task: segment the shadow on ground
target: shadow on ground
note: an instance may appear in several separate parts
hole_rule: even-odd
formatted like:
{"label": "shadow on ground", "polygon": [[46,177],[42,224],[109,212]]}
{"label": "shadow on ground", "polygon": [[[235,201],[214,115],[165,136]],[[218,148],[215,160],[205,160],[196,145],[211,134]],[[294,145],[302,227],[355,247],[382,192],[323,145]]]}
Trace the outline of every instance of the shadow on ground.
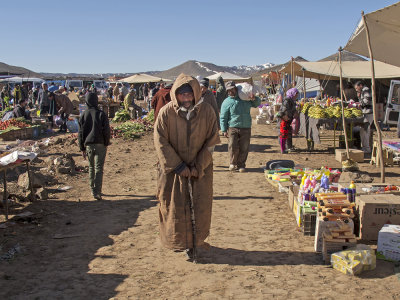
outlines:
{"label": "shadow on ground", "polygon": [[3,250],[0,254],[16,245],[20,246],[21,252],[10,260],[0,260],[1,271],[5,275],[0,278],[0,285],[7,288],[0,289],[0,299],[7,299],[97,299],[108,299],[113,297],[117,294],[116,289],[125,279],[127,275],[113,274],[98,274],[90,273],[89,265],[97,256],[98,249],[113,244],[112,236],[134,227],[140,212],[157,205],[154,196],[124,195],[127,200],[74,202],[68,201],[50,201],[34,202],[24,210],[35,213],[28,223],[11,219],[9,223],[16,223],[0,231],[0,244]]}
{"label": "shadow on ground", "polygon": [[209,251],[200,250],[198,262],[205,264],[211,263],[214,264],[224,264],[238,266],[265,266],[288,265],[322,265],[322,258],[314,252],[301,252],[269,251],[248,251],[229,248],[225,249],[216,247],[211,247]]}

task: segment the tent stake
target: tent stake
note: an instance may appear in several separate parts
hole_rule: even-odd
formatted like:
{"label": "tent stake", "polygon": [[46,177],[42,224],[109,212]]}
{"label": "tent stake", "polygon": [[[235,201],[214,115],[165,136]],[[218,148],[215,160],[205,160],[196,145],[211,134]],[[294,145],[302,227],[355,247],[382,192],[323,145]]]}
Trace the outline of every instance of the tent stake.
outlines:
{"label": "tent stake", "polygon": [[364,11],[362,11],[362,17],[365,28],[368,48],[369,53],[371,61],[371,85],[373,105],[373,113],[374,123],[377,131],[378,139],[378,151],[380,159],[381,175],[381,182],[384,183],[385,181],[385,166],[382,148],[382,135],[380,127],[378,122],[376,110],[376,99],[375,80],[375,76],[374,61],[370,38],[369,31],[364,13]]}

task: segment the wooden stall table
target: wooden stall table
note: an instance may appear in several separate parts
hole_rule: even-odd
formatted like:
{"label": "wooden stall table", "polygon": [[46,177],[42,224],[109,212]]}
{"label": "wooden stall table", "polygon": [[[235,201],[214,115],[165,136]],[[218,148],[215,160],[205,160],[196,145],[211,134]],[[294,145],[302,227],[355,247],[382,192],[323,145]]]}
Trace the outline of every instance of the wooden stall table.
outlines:
{"label": "wooden stall table", "polygon": [[5,217],[7,221],[8,219],[8,203],[7,186],[7,182],[6,178],[7,170],[10,170],[23,165],[26,165],[27,169],[28,176],[29,182],[29,186],[31,193],[31,202],[35,201],[35,197],[34,193],[33,188],[32,176],[30,168],[30,160],[28,159],[29,160],[25,160],[9,164],[9,165],[4,166],[0,166],[0,170],[3,174],[3,185],[4,189],[3,196],[3,201],[5,212]]}

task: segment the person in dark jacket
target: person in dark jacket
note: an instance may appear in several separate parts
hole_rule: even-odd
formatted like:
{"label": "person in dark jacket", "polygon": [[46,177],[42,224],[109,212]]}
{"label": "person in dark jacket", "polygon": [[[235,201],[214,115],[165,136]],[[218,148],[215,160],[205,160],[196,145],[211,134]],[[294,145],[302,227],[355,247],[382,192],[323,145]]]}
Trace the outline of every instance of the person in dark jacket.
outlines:
{"label": "person in dark jacket", "polygon": [[49,111],[50,106],[50,102],[48,98],[49,93],[48,89],[48,85],[45,83],[42,84],[42,88],[39,92],[38,99],[38,104],[40,107],[40,113],[43,114],[47,114]]}
{"label": "person in dark jacket", "polygon": [[106,155],[107,147],[110,143],[110,128],[108,119],[105,113],[98,108],[98,96],[94,93],[88,93],[86,96],[86,102],[87,108],[81,116],[79,120],[79,125],[78,140],[80,149],[84,158],[87,156],[89,163],[89,173],[90,185],[93,197],[97,200],[102,200],[101,191],[102,191],[103,171]]}
{"label": "person in dark jacket", "polygon": [[374,119],[373,118],[373,112],[372,95],[371,90],[367,87],[363,81],[359,81],[355,83],[354,87],[357,92],[359,96],[359,102],[360,102],[364,119],[363,122],[363,126],[361,126],[360,133],[362,150],[366,153],[371,153],[371,146],[373,133],[372,131]]}
{"label": "person in dark jacket", "polygon": [[25,119],[29,119],[29,117],[27,113],[26,114],[26,109],[27,101],[24,99],[20,99],[18,105],[14,108],[13,113],[14,118],[19,118],[24,117]]}
{"label": "person in dark jacket", "polygon": [[219,111],[217,103],[215,97],[212,92],[208,89],[209,87],[209,79],[207,78],[203,78],[205,79],[200,80],[200,84],[203,102],[210,104],[215,112],[217,120],[219,119]]}
{"label": "person in dark jacket", "polygon": [[217,85],[218,87],[216,91],[216,99],[219,111],[221,110],[222,103],[227,97],[228,96],[227,93],[223,79],[220,75],[217,80]]}
{"label": "person in dark jacket", "polygon": [[[279,114],[281,117],[285,115],[286,115],[288,120],[286,122],[290,123],[291,124],[297,112],[296,107],[296,100],[299,94],[299,91],[295,88],[291,88],[286,92],[286,96],[284,100],[283,101]],[[287,137],[286,142],[286,149],[289,153],[290,152],[294,151],[293,147],[292,136],[292,129],[291,125],[288,129]]]}

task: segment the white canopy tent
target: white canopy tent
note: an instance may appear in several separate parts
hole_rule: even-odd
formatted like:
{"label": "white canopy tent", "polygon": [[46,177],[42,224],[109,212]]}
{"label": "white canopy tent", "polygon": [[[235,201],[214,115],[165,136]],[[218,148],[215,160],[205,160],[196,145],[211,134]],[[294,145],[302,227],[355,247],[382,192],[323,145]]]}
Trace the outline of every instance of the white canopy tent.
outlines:
{"label": "white canopy tent", "polygon": [[234,74],[227,72],[220,72],[213,75],[206,77],[207,78],[210,80],[216,80],[220,77],[222,77],[225,81],[228,80],[247,80],[250,78],[244,78]]}
{"label": "white canopy tent", "polygon": [[[365,16],[371,38],[371,47],[373,51],[373,55],[376,60],[400,67],[400,2],[367,14]],[[369,54],[366,37],[364,22],[362,18],[361,20],[344,49],[348,51],[368,57],[369,57]],[[377,66],[377,62],[375,62],[375,67]]]}
{"label": "white canopy tent", "polygon": [[30,78],[26,77],[26,78],[16,76],[9,78],[1,79],[0,82],[7,83],[19,83],[26,82],[41,83],[45,81],[44,79],[38,78]]}
{"label": "white canopy tent", "polygon": [[136,74],[129,77],[118,80],[118,82],[133,83],[145,83],[156,82],[169,81],[171,80],[161,78],[159,77],[153,76],[146,74]]}

